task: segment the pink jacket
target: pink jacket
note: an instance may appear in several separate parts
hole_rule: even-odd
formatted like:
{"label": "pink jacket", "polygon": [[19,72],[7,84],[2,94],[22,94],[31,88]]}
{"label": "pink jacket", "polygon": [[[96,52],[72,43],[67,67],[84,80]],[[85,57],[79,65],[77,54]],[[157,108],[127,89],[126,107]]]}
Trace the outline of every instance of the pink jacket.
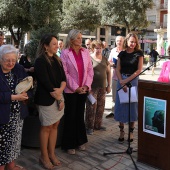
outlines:
{"label": "pink jacket", "polygon": [[159,82],[163,82],[170,83],[170,61],[165,61],[167,62],[164,62],[159,76],[158,79]]}
{"label": "pink jacket", "polygon": [[[74,56],[71,50],[69,49],[66,49],[62,50],[60,58],[61,58],[64,69],[66,76],[66,87],[64,91],[67,93],[74,93],[75,91],[79,86],[79,78],[77,64],[75,60]],[[84,75],[83,79],[82,86],[86,86],[85,85],[89,87],[89,90],[91,90],[91,86],[93,79],[93,75],[94,75],[92,63],[89,52],[87,49],[83,48],[81,51],[84,67]]]}

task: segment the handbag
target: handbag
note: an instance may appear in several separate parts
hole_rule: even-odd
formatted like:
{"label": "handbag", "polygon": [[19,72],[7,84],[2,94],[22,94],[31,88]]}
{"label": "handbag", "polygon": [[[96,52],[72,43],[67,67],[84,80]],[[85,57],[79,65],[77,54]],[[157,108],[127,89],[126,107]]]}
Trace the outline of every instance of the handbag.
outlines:
{"label": "handbag", "polygon": [[23,92],[27,92],[30,88],[33,88],[33,80],[32,76],[27,76],[27,77],[23,79],[23,80],[18,83],[15,89],[15,91],[18,95],[19,94]]}

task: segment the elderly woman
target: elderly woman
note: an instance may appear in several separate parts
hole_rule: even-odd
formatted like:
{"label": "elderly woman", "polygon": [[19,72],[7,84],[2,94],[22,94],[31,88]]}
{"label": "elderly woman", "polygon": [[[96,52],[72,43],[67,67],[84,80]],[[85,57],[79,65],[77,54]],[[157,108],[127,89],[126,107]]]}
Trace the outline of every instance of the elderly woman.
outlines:
{"label": "elderly woman", "polygon": [[105,58],[102,54],[103,43],[100,41],[93,40],[91,44],[91,48],[94,52],[91,56],[92,61],[93,65],[94,74],[92,86],[92,90],[90,92],[96,100],[97,102],[93,104],[88,100],[87,99],[86,106],[86,122],[87,134],[92,135],[94,130],[106,130],[106,128],[102,126],[102,119],[104,111],[105,103],[105,97],[106,93],[110,93],[111,89],[111,73],[110,64],[106,57]]}
{"label": "elderly woman", "polygon": [[23,124],[23,120],[28,114],[27,106],[24,103],[25,100],[27,100],[29,95],[25,92],[18,94],[15,93],[15,88],[18,83],[27,76],[27,75],[23,67],[16,63],[17,61],[17,51],[15,47],[11,45],[2,45],[0,48],[0,170],[23,170],[24,168],[20,166],[15,164],[14,160],[20,155],[21,139],[22,130]]}
{"label": "elderly woman", "polygon": [[66,150],[70,154],[75,154],[75,149],[79,147],[79,150],[85,150],[85,143],[87,142],[87,138],[84,120],[84,116],[85,104],[87,96],[88,91],[91,90],[91,85],[93,78],[93,69],[91,60],[90,55],[88,50],[82,47],[82,35],[80,31],[75,29],[74,29],[69,32],[69,33],[66,40],[65,49],[61,51],[63,52],[61,54],[61,58],[66,76],[67,84],[65,90],[65,106],[64,129],[62,145],[62,148]]}

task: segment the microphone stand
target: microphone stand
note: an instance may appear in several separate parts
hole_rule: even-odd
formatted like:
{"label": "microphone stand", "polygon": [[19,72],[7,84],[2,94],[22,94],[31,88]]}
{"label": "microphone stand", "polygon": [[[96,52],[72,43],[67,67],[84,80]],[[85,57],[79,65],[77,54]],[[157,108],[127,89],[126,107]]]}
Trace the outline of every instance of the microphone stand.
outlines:
{"label": "microphone stand", "polygon": [[[125,153],[129,155],[134,165],[136,170],[139,170],[134,160],[133,159],[132,155],[130,155],[134,152],[138,152],[137,151],[133,151],[133,149],[130,145],[131,141],[130,143],[130,111],[131,107],[130,103],[131,99],[131,88],[132,86],[131,81],[133,80],[147,70],[149,70],[155,63],[153,62],[152,64],[145,69],[139,74],[136,76],[131,80],[124,85],[118,89],[116,90],[118,91],[120,90],[125,86],[129,87],[128,98],[128,147],[126,151],[118,152],[112,152],[106,153],[104,152],[103,154],[104,156],[112,154],[123,154]],[[163,57],[161,58],[156,61],[156,62],[160,61]]]}

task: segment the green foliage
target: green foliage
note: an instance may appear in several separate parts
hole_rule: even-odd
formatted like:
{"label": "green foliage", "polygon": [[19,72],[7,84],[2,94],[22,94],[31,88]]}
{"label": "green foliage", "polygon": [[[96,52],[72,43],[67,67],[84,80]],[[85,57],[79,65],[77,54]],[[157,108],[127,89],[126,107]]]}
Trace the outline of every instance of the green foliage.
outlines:
{"label": "green foliage", "polygon": [[19,44],[23,34],[29,31],[36,30],[38,30],[43,27],[45,28],[50,27],[48,28],[56,27],[56,30],[59,31],[59,22],[61,14],[62,8],[62,0],[3,0],[1,1],[0,2],[0,27],[2,28],[6,28],[10,31],[15,44]]}
{"label": "green foliage", "polygon": [[63,12],[62,16],[63,16],[61,24],[63,30],[72,29],[77,29],[84,30],[88,29],[91,31],[93,31],[96,27],[100,25],[101,16],[98,12],[97,9],[98,11],[97,7],[85,1],[75,0],[63,0]]}
{"label": "green foliage", "polygon": [[47,25],[45,26],[44,26],[36,30],[33,30],[31,33],[31,39],[29,43],[28,54],[31,58],[32,63],[34,63],[36,57],[36,53],[39,42],[42,36],[46,34],[53,34],[57,36],[59,31],[60,31],[60,28],[58,24],[58,26],[54,25],[49,26]]}
{"label": "green foliage", "polygon": [[32,29],[36,30],[44,26],[45,25],[49,25],[59,24],[60,17],[61,15],[62,1],[60,0],[29,0],[30,5],[30,9],[31,25]]}
{"label": "green foliage", "polygon": [[104,1],[106,0],[101,0],[100,3],[99,11],[102,15],[102,17],[101,24],[105,25],[114,25],[118,24],[127,28],[129,33],[132,30],[138,29],[139,30],[147,27],[149,23],[147,20],[146,15],[146,10],[153,7],[153,0],[110,0]]}
{"label": "green foliage", "polygon": [[[15,44],[19,44],[20,39],[21,41],[22,35],[23,33],[29,30],[30,30],[30,26],[29,9],[29,4],[27,0],[19,0],[21,1],[13,0],[2,0],[4,1],[0,1],[0,28],[5,27],[10,31],[12,36],[15,43]],[[15,35],[14,28],[16,28],[16,33]]]}

